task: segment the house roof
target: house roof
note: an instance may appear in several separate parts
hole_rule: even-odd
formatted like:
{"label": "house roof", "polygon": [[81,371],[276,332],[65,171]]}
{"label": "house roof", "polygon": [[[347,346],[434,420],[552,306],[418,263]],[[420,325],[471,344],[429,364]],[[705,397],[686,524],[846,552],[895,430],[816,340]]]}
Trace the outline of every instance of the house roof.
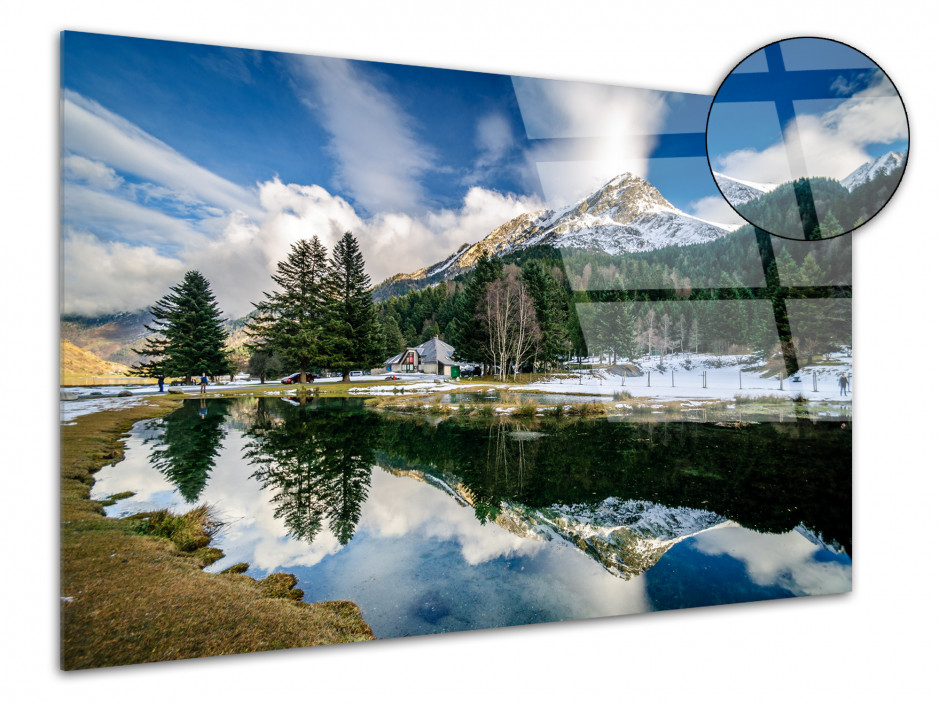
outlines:
{"label": "house roof", "polygon": [[419,364],[439,362],[448,365],[454,365],[458,364],[451,357],[454,351],[454,347],[436,337],[417,346],[406,348],[405,351],[396,354],[385,361],[384,365],[392,365],[401,363],[408,350],[416,350],[419,358]]}
{"label": "house roof", "polygon": [[445,342],[438,337],[434,337],[418,346],[417,349],[423,363],[434,362],[438,362],[447,365],[456,365],[451,356],[454,354],[454,347]]}
{"label": "house roof", "polygon": [[407,347],[403,352],[397,353],[384,362],[385,365],[399,364],[403,362],[405,357],[409,350],[413,350],[418,351],[419,362],[421,358],[421,354],[418,347]]}

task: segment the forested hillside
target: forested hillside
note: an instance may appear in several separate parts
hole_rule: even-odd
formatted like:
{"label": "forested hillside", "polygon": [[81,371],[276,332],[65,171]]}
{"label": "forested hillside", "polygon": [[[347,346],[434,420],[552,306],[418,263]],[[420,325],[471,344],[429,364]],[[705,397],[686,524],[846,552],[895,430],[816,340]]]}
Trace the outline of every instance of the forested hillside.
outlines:
{"label": "forested hillside", "polygon": [[780,342],[773,307],[787,301],[800,320],[792,335],[803,338],[801,348],[806,355],[822,353],[851,342],[851,239],[847,237],[810,243],[767,237],[773,252],[767,263],[768,278],[754,229],[747,226],[718,241],[686,247],[670,247],[650,252],[610,255],[582,250],[561,250],[548,246],[533,247],[490,262],[456,278],[379,302],[379,317],[387,354],[420,343],[437,333],[456,348],[462,359],[481,361],[471,353],[480,349],[468,338],[473,325],[486,326],[486,316],[482,309],[486,289],[494,280],[514,276],[521,280],[538,322],[540,341],[531,360],[536,364],[552,362],[553,355],[605,355],[613,361],[645,353],[664,354],[685,351],[724,353],[756,351],[771,354]]}
{"label": "forested hillside", "polygon": [[896,189],[904,170],[899,168],[887,173],[883,170],[870,180],[857,186],[850,191],[838,181],[819,177],[799,179],[782,185],[770,192],[735,207],[747,220],[775,234],[798,239],[815,240],[837,236],[861,225],[881,209]]}

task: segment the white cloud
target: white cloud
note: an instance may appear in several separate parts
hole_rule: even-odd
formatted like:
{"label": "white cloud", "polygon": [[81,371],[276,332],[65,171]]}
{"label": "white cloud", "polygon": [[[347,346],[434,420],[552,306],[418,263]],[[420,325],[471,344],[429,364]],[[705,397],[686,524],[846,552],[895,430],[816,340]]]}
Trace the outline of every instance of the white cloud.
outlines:
{"label": "white cloud", "polygon": [[908,136],[906,118],[901,100],[894,87],[883,73],[879,79],[841,103],[835,108],[822,115],[820,122],[824,128],[836,131],[840,139],[856,144],[868,144],[872,143],[885,144]]}
{"label": "white cloud", "polygon": [[259,185],[260,202],[264,212],[258,236],[262,240],[264,249],[272,265],[285,255],[291,243],[316,234],[324,245],[329,249],[347,230],[356,233],[362,229],[363,222],[350,204],[340,197],[331,195],[327,190],[317,185],[284,184],[277,178]]}
{"label": "white cloud", "polygon": [[529,139],[580,139],[576,161],[560,161],[556,147],[550,144],[530,150],[529,158],[537,164],[545,196],[551,206],[567,205],[592,192],[617,175],[627,172],[645,178],[648,172],[648,158],[656,143],[656,136],[662,129],[668,110],[666,95],[659,91],[573,82],[513,77],[513,84]]}
{"label": "white cloud", "polygon": [[625,145],[633,145],[641,152],[648,143],[645,138],[659,133],[667,111],[666,94],[659,91],[577,82],[515,77],[512,80],[528,136],[532,139],[577,138],[603,138],[621,142]]}
{"label": "white cloud", "polygon": [[[906,117],[900,99],[887,78],[882,75],[880,79],[842,102],[836,107],[823,112],[798,115],[785,129],[782,141],[762,150],[747,149],[737,150],[717,157],[718,170],[734,178],[780,184],[803,176],[823,176],[840,180],[870,159],[867,150],[873,145],[890,143],[908,137]],[[808,110],[816,101],[797,101],[797,109]],[[796,162],[790,157],[798,154]]]}
{"label": "white cloud", "polygon": [[140,309],[152,304],[168,292],[168,284],[180,281],[187,268],[180,260],[162,255],[150,246],[104,241],[90,232],[67,228],[64,236],[63,251],[65,264],[63,278],[64,312],[88,315]]}
{"label": "white cloud", "polygon": [[303,102],[321,117],[324,126],[331,135],[330,147],[339,164],[337,178],[337,185],[372,214],[393,210],[415,212],[426,199],[420,183],[421,175],[433,166],[433,154],[417,140],[408,117],[391,96],[349,61],[316,57],[303,57],[294,61],[295,72],[300,82]]}
{"label": "white cloud", "polygon": [[512,129],[506,117],[497,113],[491,113],[481,118],[478,122],[476,128],[476,145],[482,153],[477,163],[483,166],[487,166],[496,162],[506,154],[514,143]]}
{"label": "white cloud", "polygon": [[375,536],[397,538],[408,534],[439,541],[453,541],[459,544],[462,556],[468,565],[474,566],[502,557],[533,556],[548,548],[545,542],[517,536],[491,523],[481,527],[471,508],[457,503],[452,496],[424,483],[386,473],[373,473],[372,492],[381,497],[383,502],[368,502],[363,509],[359,530]]}
{"label": "white cloud", "polygon": [[761,586],[776,585],[800,595],[814,595],[844,592],[851,589],[851,566],[836,562],[819,562],[813,557],[819,548],[795,530],[783,535],[768,535],[738,527],[729,527],[718,530],[704,532],[695,536],[695,549],[709,555],[727,554],[743,562],[752,581]]}
{"label": "white cloud", "polygon": [[[538,198],[507,195],[473,185],[458,208],[410,212],[404,207],[386,207],[370,217],[359,216],[351,203],[320,186],[284,183],[277,176],[249,190],[227,181],[197,165],[131,123],[76,94],[68,93],[64,101],[66,137],[70,152],[64,167],[65,247],[64,312],[94,314],[142,308],[157,300],[190,269],[198,269],[208,278],[222,310],[231,318],[246,314],[273,284],[270,275],[295,241],[316,234],[329,250],[345,230],[357,237],[374,284],[395,273],[412,271],[444,259],[463,244],[476,242],[512,217],[543,207]],[[352,82],[353,105],[372,101],[372,114],[363,125],[386,118],[393,123],[395,108],[376,90],[355,80],[347,63],[346,70],[325,72]],[[479,136],[485,153],[496,160],[507,147],[508,126],[495,119],[482,123]],[[415,188],[387,163],[384,175],[406,190],[383,194],[392,204],[415,195]],[[407,151],[416,146],[399,130],[401,123],[390,131],[398,134],[397,147],[382,157],[395,161],[395,149]],[[357,157],[365,160],[367,149],[345,165],[351,169]],[[396,138],[386,130],[383,137],[395,144]],[[375,181],[365,185],[383,191]],[[352,131],[343,137],[354,141]]]}
{"label": "white cloud", "polygon": [[[541,208],[539,200],[502,194],[477,187],[469,188],[459,209],[428,211],[417,217],[403,213],[385,213],[363,220],[348,202],[316,185],[285,184],[276,178],[258,185],[260,216],[256,222],[241,211],[193,223],[118,197],[67,183],[66,206],[69,220],[96,223],[102,230],[120,232],[138,244],[115,243],[86,232],[80,240],[67,234],[65,253],[66,284],[65,312],[93,314],[140,308],[156,300],[189,269],[198,269],[208,278],[222,310],[231,318],[246,314],[273,284],[270,275],[295,241],[316,234],[329,250],[345,230],[356,235],[374,284],[398,272],[410,272],[445,258],[462,244],[479,241],[494,228],[520,214]],[[159,255],[153,245],[167,242],[173,256]],[[126,275],[118,270],[121,257],[133,264]]]}
{"label": "white cloud", "polygon": [[708,196],[692,202],[689,207],[688,213],[693,216],[709,222],[736,227],[747,223],[728,203],[722,196]]}
{"label": "white cloud", "polygon": [[107,234],[117,239],[155,245],[195,246],[206,237],[188,220],[167,215],[163,211],[140,204],[114,192],[105,192],[93,189],[84,185],[66,182],[63,191],[66,223],[94,231],[100,234]]}
{"label": "white cloud", "polygon": [[266,215],[256,235],[272,266],[285,255],[291,242],[316,234],[329,249],[346,230],[356,236],[365,257],[368,271],[374,284],[398,272],[410,272],[443,259],[463,244],[476,242],[500,225],[516,216],[542,207],[540,200],[503,194],[478,187],[468,189],[460,209],[428,211],[416,216],[396,211],[382,213],[367,219],[360,218],[348,202],[318,186],[304,186],[283,183],[276,179],[258,186]]}
{"label": "white cloud", "polygon": [[503,223],[521,214],[542,208],[542,203],[536,198],[507,195],[473,186],[467,191],[460,209],[431,211],[417,217],[400,214],[387,214],[378,216],[363,224],[362,234],[359,239],[367,259],[374,284],[397,272],[409,272],[440,261],[452,253],[462,244],[477,242]]}
{"label": "white cloud", "polygon": [[73,154],[68,154],[63,161],[63,170],[65,179],[82,182],[97,189],[112,190],[117,188],[125,181],[114,170],[103,163]]}
{"label": "white cloud", "polygon": [[200,166],[122,117],[110,112],[99,104],[67,89],[63,99],[64,144],[67,151],[104,164],[115,171],[134,175],[144,180],[165,186],[211,205],[223,208],[229,211],[244,210],[250,213],[257,198],[247,189],[237,185]]}

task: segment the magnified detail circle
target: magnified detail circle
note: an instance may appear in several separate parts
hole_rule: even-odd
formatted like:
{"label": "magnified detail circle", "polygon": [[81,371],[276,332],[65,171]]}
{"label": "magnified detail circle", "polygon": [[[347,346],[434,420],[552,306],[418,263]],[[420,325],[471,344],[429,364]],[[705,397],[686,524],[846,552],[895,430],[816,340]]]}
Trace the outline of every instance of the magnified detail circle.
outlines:
{"label": "magnified detail circle", "polygon": [[895,192],[906,167],[909,148],[909,128],[906,112],[896,87],[878,65],[861,52],[843,43],[821,38],[793,38],[767,45],[742,60],[722,83],[712,102],[706,128],[706,154],[715,182],[729,204],[750,224],[781,237],[799,240],[825,239],[845,234],[864,224],[880,211]]}

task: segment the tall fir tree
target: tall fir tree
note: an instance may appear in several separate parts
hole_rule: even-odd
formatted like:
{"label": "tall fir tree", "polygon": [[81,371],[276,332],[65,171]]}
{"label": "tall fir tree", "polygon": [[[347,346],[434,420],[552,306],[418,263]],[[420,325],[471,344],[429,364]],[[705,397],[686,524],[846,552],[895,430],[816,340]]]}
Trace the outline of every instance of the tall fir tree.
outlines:
{"label": "tall fir tree", "polygon": [[522,276],[535,307],[539,327],[543,335],[539,350],[539,361],[554,367],[570,348],[570,342],[568,332],[568,317],[567,294],[561,283],[555,278],[544,260],[530,260],[522,267]]}
{"label": "tall fir tree", "polygon": [[405,347],[406,343],[399,326],[392,313],[387,313],[382,317],[380,325],[383,348],[383,357],[388,358],[395,354],[403,351]]}
{"label": "tall fir tree", "polygon": [[350,232],[346,232],[333,248],[326,285],[328,301],[327,314],[324,327],[324,349],[329,356],[329,367],[341,370],[344,381],[348,381],[350,370],[362,367],[369,367],[382,361],[383,344],[371,293],[370,280],[365,271],[365,264],[356,239]]}
{"label": "tall fir tree", "polygon": [[[577,357],[579,359],[588,355],[588,348],[584,333],[584,323],[579,319],[580,312],[579,313],[578,303],[583,303],[578,297],[572,296],[568,303],[568,315],[567,336],[570,343],[570,354]],[[587,307],[582,306],[581,311],[586,311]],[[582,293],[580,298],[584,298]]]}
{"label": "tall fir tree", "polygon": [[153,336],[148,338],[143,348],[134,352],[150,359],[132,367],[132,374],[155,376],[161,373],[168,377],[183,377],[187,384],[191,382],[192,376],[205,372],[212,376],[232,373],[231,362],[226,354],[225,343],[227,336],[223,326],[224,320],[206,278],[195,270],[186,273],[181,283],[170,288],[170,293],[158,300],[149,310],[154,324],[144,326]]}
{"label": "tall fir tree", "polygon": [[451,343],[455,348],[455,355],[458,360],[480,362],[487,360],[485,329],[480,325],[478,315],[484,300],[486,287],[502,275],[503,265],[500,259],[491,259],[484,254],[477,262],[464,289],[458,294],[459,298],[455,305],[454,330],[456,337]]}
{"label": "tall fir tree", "polygon": [[612,354],[611,362],[616,363],[619,358],[625,358],[630,361],[636,357],[637,347],[634,325],[634,305],[629,302],[610,302],[600,305],[600,322],[602,338]]}
{"label": "tall fir tree", "polygon": [[302,381],[307,381],[306,374],[312,366],[324,366],[327,361],[324,348],[324,329],[327,315],[328,303],[326,278],[328,273],[326,249],[316,235],[293,243],[286,259],[277,263],[276,273],[271,276],[280,289],[272,293],[264,292],[265,300],[255,305],[258,313],[245,327],[252,339],[249,345],[251,350],[278,356],[289,365],[298,367],[303,376]]}

